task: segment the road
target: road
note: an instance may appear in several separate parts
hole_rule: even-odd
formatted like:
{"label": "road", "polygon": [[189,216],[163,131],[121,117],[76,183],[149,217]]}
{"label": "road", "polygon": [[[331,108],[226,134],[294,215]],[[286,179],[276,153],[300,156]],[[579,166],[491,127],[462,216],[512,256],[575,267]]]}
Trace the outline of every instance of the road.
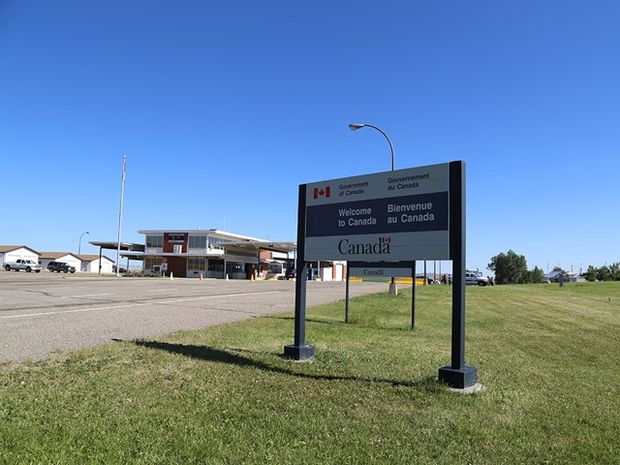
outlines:
{"label": "road", "polygon": [[[0,361],[46,358],[55,351],[91,347],[107,343],[114,339],[132,339],[158,336],[179,330],[190,330],[294,309],[294,281],[248,281],[226,280],[106,278],[57,275],[46,271],[37,274],[33,273],[0,271]],[[308,307],[335,301],[344,298],[344,282],[309,282],[307,294]],[[351,285],[351,297],[387,289],[385,283],[356,283]],[[285,343],[292,342],[293,328],[291,323],[291,341],[281,341]]]}

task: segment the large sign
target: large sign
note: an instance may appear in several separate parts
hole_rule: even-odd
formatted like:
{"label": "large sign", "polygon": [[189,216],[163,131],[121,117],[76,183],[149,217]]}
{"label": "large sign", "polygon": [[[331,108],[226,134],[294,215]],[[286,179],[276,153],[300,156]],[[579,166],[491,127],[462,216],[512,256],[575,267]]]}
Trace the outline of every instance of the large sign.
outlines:
{"label": "large sign", "polygon": [[[477,368],[465,365],[465,267],[466,259],[465,164],[461,161],[455,161],[448,163],[299,185],[296,270],[298,276],[305,277],[308,260],[337,260],[373,262],[396,262],[421,259],[450,259],[453,264],[451,364],[440,368],[438,374],[439,380],[456,389],[477,389]],[[314,359],[315,347],[305,342],[306,279],[297,279],[295,285],[295,319],[294,342],[284,347],[285,357],[297,360]],[[414,308],[412,304],[412,329],[414,325]],[[412,303],[415,295],[412,291]]]}
{"label": "large sign", "polygon": [[333,260],[392,261],[426,259],[450,259],[449,234],[449,164],[435,165],[311,183],[306,186],[305,260]]}
{"label": "large sign", "polygon": [[356,277],[413,277],[414,269],[414,262],[348,262],[348,270],[349,276]]}

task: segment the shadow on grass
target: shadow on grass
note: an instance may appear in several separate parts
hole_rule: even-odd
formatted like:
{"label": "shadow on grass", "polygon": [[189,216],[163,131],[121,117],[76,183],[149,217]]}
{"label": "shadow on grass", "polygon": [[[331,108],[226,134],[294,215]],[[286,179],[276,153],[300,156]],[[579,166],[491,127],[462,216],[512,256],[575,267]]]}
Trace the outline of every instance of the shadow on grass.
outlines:
{"label": "shadow on grass", "polygon": [[[344,321],[340,320],[321,319],[315,318],[306,318],[305,320],[306,322],[333,325],[343,325],[347,324]],[[294,316],[276,316],[270,315],[272,316],[266,316],[263,318],[278,320],[293,321],[295,320]]]}
{"label": "shadow on grass", "polygon": [[[355,328],[370,328],[385,331],[406,331],[411,332],[411,328],[410,324],[395,323],[392,325],[381,323],[372,322],[372,325],[362,317],[358,316],[350,317],[350,321],[347,323],[343,320],[334,320],[311,318],[307,318],[304,320],[308,323],[316,323],[320,324],[345,326]],[[287,320],[294,321],[295,317],[281,316],[265,316],[266,319]]]}
{"label": "shadow on grass", "polygon": [[146,341],[140,340],[126,341],[118,339],[112,339],[116,342],[128,342],[143,347],[160,350],[175,354],[179,354],[194,359],[222,363],[244,367],[251,367],[268,372],[308,379],[334,381],[345,381],[383,384],[401,387],[421,388],[430,391],[438,389],[439,385],[433,377],[427,377],[417,381],[395,380],[354,376],[345,376],[305,373],[286,368],[275,366],[258,360],[219,349],[206,346],[176,344],[157,341]]}

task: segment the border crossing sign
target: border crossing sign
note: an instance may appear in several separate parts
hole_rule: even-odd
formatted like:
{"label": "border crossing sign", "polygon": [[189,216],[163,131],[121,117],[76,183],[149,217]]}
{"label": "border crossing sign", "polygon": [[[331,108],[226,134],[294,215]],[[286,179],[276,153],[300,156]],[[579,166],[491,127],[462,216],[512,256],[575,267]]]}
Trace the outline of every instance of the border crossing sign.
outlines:
{"label": "border crossing sign", "polygon": [[314,260],[381,261],[385,262],[444,259],[453,261],[451,365],[439,368],[439,380],[459,389],[475,386],[477,379],[476,367],[466,366],[464,358],[465,338],[465,218],[465,165],[462,160],[448,163],[303,184],[299,188],[296,270],[297,274],[295,300],[295,325],[294,344],[284,346],[284,356],[297,360],[314,359],[315,347],[305,342],[306,279],[307,261]]}
{"label": "border crossing sign", "polygon": [[308,184],[306,189],[305,234],[305,257],[306,261],[317,260],[394,261],[424,259],[449,259],[449,164],[434,165],[324,181]]}

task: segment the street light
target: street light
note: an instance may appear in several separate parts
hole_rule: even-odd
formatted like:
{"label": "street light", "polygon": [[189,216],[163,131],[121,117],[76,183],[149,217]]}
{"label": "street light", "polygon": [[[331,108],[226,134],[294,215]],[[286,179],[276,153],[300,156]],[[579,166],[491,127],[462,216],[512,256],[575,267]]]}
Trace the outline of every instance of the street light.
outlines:
{"label": "street light", "polygon": [[381,133],[385,137],[388,142],[390,148],[391,156],[391,170],[394,171],[395,169],[395,161],[394,148],[391,140],[387,134],[380,128],[376,126],[370,124],[362,123],[353,123],[349,124],[349,128],[353,131],[359,130],[364,127],[369,127],[374,129]]}
{"label": "street light", "polygon": [[80,235],[78,249],[78,257],[81,253],[81,242],[82,238],[84,235],[88,235],[89,233],[87,230]]}
{"label": "street light", "polygon": [[[349,128],[353,131],[355,131],[365,127],[369,127],[378,131],[384,136],[388,143],[390,148],[391,160],[391,170],[394,171],[395,169],[395,161],[394,148],[391,140],[387,134],[380,128],[376,126],[370,124],[364,123],[350,123]],[[396,283],[394,277],[392,277],[390,282],[389,289],[389,294],[394,295],[398,294]],[[413,277],[415,286],[415,271]]]}

